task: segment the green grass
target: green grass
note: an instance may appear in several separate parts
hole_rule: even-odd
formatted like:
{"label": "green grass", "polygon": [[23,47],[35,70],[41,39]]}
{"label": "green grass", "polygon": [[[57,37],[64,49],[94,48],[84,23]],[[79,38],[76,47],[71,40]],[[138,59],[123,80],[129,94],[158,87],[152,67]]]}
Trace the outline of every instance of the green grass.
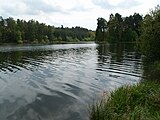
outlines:
{"label": "green grass", "polygon": [[156,82],[155,82],[144,81],[136,85],[130,86],[125,86],[121,87],[114,91],[109,94],[111,95],[107,95],[105,94],[103,95],[101,100],[95,104],[90,107],[90,120],[160,120],[160,83]]}

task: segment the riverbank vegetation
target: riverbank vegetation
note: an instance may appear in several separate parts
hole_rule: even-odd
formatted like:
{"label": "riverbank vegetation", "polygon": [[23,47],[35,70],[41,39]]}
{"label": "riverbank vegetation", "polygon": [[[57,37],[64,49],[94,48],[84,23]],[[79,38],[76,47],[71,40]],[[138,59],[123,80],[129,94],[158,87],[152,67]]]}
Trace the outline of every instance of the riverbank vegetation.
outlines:
{"label": "riverbank vegetation", "polygon": [[48,43],[56,43],[60,42],[61,43],[70,42],[89,41],[93,41],[95,37],[95,32],[81,27],[74,27],[70,28],[61,26],[62,27],[56,27],[49,25],[47,25],[43,23],[39,23],[38,21],[32,20],[27,21],[18,19],[16,20],[10,17],[5,19],[2,17],[0,17],[0,42],[1,44],[6,43],[20,43],[18,44],[27,43],[32,43],[36,44],[39,43],[43,44]]}
{"label": "riverbank vegetation", "polygon": [[103,99],[95,104],[96,105],[91,106],[90,116],[90,120],[159,120],[160,118],[160,84],[158,84],[155,82],[149,82],[144,81],[139,84],[131,86],[125,86],[121,87],[114,91],[108,96],[105,95],[101,98]]}
{"label": "riverbank vegetation", "polygon": [[140,29],[141,33],[139,40],[139,48],[142,54],[145,56],[144,63],[146,67],[144,69],[144,77],[145,75],[148,79],[160,81],[160,6],[156,6],[154,10],[150,11],[150,14],[147,14],[144,18],[141,24],[141,25]]}
{"label": "riverbank vegetation", "polygon": [[133,120],[156,120],[160,119],[160,61],[160,6],[158,5],[155,9],[150,11],[151,12],[143,17],[136,13],[132,16],[122,18],[120,14],[116,13],[115,15],[111,14],[108,22],[102,18],[98,18],[98,23],[96,33],[96,42],[100,42],[104,41],[109,43],[126,42],[136,42],[139,52],[145,56],[143,60],[145,65],[143,77],[148,80],[143,80],[136,85],[130,86],[123,86],[112,92],[108,96],[104,95],[102,98],[102,100],[90,107],[90,120]]}

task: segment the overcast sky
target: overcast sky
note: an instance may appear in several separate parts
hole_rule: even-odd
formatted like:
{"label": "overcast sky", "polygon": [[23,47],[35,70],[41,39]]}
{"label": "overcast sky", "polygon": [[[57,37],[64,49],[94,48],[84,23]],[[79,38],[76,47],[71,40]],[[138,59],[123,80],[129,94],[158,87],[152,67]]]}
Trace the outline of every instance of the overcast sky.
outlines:
{"label": "overcast sky", "polygon": [[160,0],[0,0],[0,15],[4,17],[5,18],[10,17],[28,20],[32,19],[37,20],[44,23],[58,27],[62,25],[64,25],[64,27],[72,27],[79,26],[94,30],[96,29],[97,21],[95,20],[99,17],[102,17],[108,20],[110,14],[113,13],[113,14],[117,12],[123,16],[124,17],[133,14],[136,12],[144,15],[145,14],[150,11],[148,10],[152,8],[153,8],[160,3]]}

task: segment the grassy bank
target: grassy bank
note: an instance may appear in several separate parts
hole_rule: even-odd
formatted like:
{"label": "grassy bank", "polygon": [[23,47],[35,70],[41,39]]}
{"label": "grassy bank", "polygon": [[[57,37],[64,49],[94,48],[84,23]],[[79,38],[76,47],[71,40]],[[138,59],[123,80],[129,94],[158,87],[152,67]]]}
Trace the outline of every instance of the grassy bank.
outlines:
{"label": "grassy bank", "polygon": [[125,86],[121,87],[114,91],[109,95],[104,95],[100,101],[90,107],[90,120],[160,120],[160,84],[156,82],[155,82],[144,81],[136,85],[130,86]]}

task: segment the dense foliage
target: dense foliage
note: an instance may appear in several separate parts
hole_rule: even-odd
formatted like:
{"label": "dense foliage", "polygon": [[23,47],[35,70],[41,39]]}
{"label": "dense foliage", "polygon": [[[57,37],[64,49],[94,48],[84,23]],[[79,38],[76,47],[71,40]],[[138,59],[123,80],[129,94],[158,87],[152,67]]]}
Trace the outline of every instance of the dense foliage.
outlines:
{"label": "dense foliage", "polygon": [[160,84],[158,84],[155,82],[145,82],[147,81],[143,82],[133,86],[125,86],[121,87],[114,91],[109,95],[107,96],[105,95],[101,98],[103,99],[90,107],[90,120],[159,120],[160,118]]}
{"label": "dense foliage", "polygon": [[110,43],[121,42],[135,42],[140,35],[139,29],[141,21],[142,21],[142,16],[137,13],[133,14],[135,15],[131,15],[128,17],[123,17],[118,13],[114,14],[116,15],[111,14],[108,22],[103,18],[98,18],[97,21],[98,21],[97,25],[96,34],[96,38],[95,38],[97,42],[99,42],[106,41]]}
{"label": "dense foliage", "polygon": [[154,9],[156,10],[152,10],[149,15],[148,13],[144,18],[142,24],[141,30],[141,34],[140,41],[141,39],[140,47],[141,51],[146,57],[152,61],[160,60],[160,6],[158,6]]}
{"label": "dense foliage", "polygon": [[154,9],[156,10],[151,10],[149,14],[148,14],[143,17],[140,14],[136,13],[133,15],[128,16],[130,17],[123,17],[118,13],[114,14],[116,15],[111,14],[108,22],[103,18],[99,18],[97,19],[98,23],[97,24],[96,35],[95,39],[97,42],[101,42],[105,41],[109,43],[126,42],[136,42],[142,54],[143,54],[148,57],[147,58],[151,59],[151,61],[160,60],[160,7],[159,5]]}
{"label": "dense foliage", "polygon": [[47,25],[43,23],[39,23],[38,21],[32,20],[27,21],[18,19],[16,20],[15,20],[12,18],[3,19],[3,17],[0,17],[0,43],[53,43],[58,41],[62,41],[66,42],[70,41],[74,42],[81,41],[85,41],[94,40],[95,35],[93,31],[83,28],[79,27],[65,28],[63,26],[60,28],[56,28],[53,26]]}

